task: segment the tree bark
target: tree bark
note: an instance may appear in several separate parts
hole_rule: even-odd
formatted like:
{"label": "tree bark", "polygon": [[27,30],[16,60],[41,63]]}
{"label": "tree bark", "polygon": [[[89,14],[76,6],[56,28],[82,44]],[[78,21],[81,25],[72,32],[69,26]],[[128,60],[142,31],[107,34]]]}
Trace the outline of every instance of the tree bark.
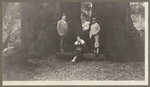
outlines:
{"label": "tree bark", "polygon": [[56,30],[57,21],[61,19],[62,12],[63,13],[65,13],[67,17],[67,22],[69,26],[68,36],[67,40],[67,45],[66,50],[71,52],[75,49],[73,49],[74,41],[76,40],[76,36],[78,32],[78,35],[82,36],[82,28],[81,24],[80,15],[81,10],[80,9],[81,5],[80,2],[64,2],[56,3],[50,2],[52,3],[41,4],[43,3],[22,3],[22,5],[21,5],[23,10],[22,13],[22,21],[21,25],[22,25],[21,35],[22,45],[26,47],[28,51],[32,50],[31,47],[33,44],[36,45],[37,49],[39,54],[43,54],[41,55],[44,56],[48,55],[52,53],[56,53],[59,49],[59,37],[57,34],[57,28]]}
{"label": "tree bark", "polygon": [[108,60],[116,61],[121,62],[127,61],[144,60],[144,47],[140,39],[140,35],[138,31],[134,26],[132,21],[131,16],[130,4],[126,2],[121,2],[123,3],[117,2],[100,2],[96,3],[94,2],[93,4],[92,17],[96,17],[98,22],[99,23],[101,28],[100,35],[100,49],[102,53],[104,53]]}
{"label": "tree bark", "polygon": [[[47,56],[51,53],[55,53],[57,51],[58,47],[58,43],[57,43],[59,39],[57,33],[56,26],[60,12],[60,4],[58,3],[53,2],[51,3],[27,3],[23,2],[21,6],[22,6],[22,20],[21,27],[22,25],[21,31],[21,35],[22,45],[27,49],[25,50],[29,51],[33,50],[38,52],[37,53],[41,54],[42,57]],[[34,48],[36,49],[32,49],[32,46],[36,47]]]}

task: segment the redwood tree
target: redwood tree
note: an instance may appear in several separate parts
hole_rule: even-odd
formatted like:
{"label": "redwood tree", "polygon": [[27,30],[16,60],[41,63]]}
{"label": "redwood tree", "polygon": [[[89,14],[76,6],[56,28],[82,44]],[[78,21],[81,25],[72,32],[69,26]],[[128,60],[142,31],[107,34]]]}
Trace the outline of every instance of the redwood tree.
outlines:
{"label": "redwood tree", "polygon": [[53,2],[49,3],[28,3],[24,2],[21,4],[22,8],[22,20],[21,27],[22,25],[21,34],[22,45],[25,48],[27,53],[31,51],[32,50],[36,51],[36,53],[41,55],[42,57],[47,56],[51,53],[55,53],[57,51],[58,47],[57,48],[58,37],[56,29],[56,25],[58,20],[59,20],[60,8],[60,3]]}
{"label": "redwood tree", "polygon": [[92,17],[96,17],[98,22],[99,23],[101,28],[100,35],[100,48],[101,52],[105,54],[106,58],[113,61],[118,61],[120,62],[134,60],[144,60],[144,47],[140,39],[140,35],[138,31],[134,26],[131,17],[131,11],[129,2],[93,2],[93,4]]}

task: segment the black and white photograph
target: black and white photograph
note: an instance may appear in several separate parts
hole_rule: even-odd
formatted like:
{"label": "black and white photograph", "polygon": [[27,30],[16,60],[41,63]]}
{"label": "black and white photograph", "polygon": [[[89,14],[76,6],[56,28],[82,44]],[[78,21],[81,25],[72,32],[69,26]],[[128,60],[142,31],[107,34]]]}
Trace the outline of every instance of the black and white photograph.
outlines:
{"label": "black and white photograph", "polygon": [[2,60],[2,77],[3,85],[70,85],[148,85],[148,2],[100,2],[96,1],[80,2],[73,2],[69,1],[65,2],[61,2],[56,1],[38,2],[2,2]]}

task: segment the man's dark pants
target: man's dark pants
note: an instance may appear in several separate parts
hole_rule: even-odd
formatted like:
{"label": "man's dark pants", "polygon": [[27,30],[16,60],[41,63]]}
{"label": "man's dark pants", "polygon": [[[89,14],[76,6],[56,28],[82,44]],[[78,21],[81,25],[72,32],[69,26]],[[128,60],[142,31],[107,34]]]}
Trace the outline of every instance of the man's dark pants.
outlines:
{"label": "man's dark pants", "polygon": [[66,36],[60,36],[60,51],[62,49],[64,51],[66,47]]}

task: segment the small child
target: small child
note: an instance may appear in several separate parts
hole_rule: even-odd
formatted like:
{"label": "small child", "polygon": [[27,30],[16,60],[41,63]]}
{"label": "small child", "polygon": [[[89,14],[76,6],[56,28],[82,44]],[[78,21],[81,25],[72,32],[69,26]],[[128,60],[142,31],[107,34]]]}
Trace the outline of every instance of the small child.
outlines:
{"label": "small child", "polygon": [[84,40],[79,37],[81,36],[77,36],[77,41],[75,41],[74,45],[76,45],[76,50],[74,51],[74,55],[75,55],[71,62],[76,62],[76,59],[81,57],[83,48],[85,44],[85,41]]}

